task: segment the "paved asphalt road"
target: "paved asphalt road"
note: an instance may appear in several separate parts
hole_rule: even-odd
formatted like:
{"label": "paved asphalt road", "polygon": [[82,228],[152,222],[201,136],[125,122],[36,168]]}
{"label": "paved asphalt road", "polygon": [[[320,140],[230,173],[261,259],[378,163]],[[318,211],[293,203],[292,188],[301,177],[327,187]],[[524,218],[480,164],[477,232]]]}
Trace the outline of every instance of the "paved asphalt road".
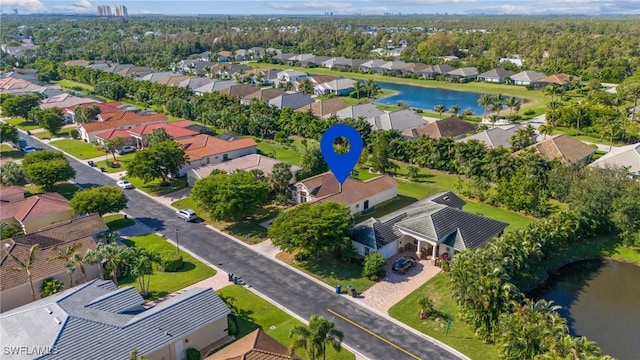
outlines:
{"label": "paved asphalt road", "polygon": [[[214,231],[201,224],[185,222],[177,218],[174,211],[134,190],[127,191],[129,203],[126,213],[158,231],[168,238],[175,239],[175,229],[178,229],[180,246],[184,247],[227,272],[231,272],[239,276],[249,285],[301,317],[307,319],[314,313],[334,321],[337,328],[343,330],[345,337],[344,342],[371,360],[430,359],[459,359],[459,356],[444,348],[345,298],[346,295],[339,295],[270,259],[253,251],[222,234]],[[82,187],[97,185],[115,185],[115,181],[83,163],[72,158],[68,157],[77,174],[74,181]],[[28,144],[46,149],[50,147],[32,138],[27,138]],[[353,322],[353,324],[333,315],[328,309],[344,316]]]}

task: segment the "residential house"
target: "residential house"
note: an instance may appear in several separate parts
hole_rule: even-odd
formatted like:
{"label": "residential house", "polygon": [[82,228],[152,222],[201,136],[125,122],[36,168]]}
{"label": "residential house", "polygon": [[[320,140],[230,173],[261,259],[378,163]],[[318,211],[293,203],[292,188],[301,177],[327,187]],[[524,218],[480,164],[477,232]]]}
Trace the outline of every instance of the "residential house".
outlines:
{"label": "residential house", "polygon": [[138,78],[145,76],[153,72],[153,71],[150,67],[144,66],[133,66],[122,70],[117,73],[119,75],[127,77]]}
{"label": "residential house", "polygon": [[39,46],[32,43],[32,39],[26,38],[22,39],[20,44],[16,46],[7,46],[6,44],[2,44],[1,47],[2,51],[15,57],[18,58],[25,56],[26,57],[32,57],[36,56],[36,53]]}
{"label": "residential house", "polygon": [[505,68],[498,67],[478,75],[477,78],[478,81],[492,82],[495,83],[504,83],[508,81],[515,73],[515,72],[508,70],[503,69]]}
{"label": "residential house", "polygon": [[387,175],[382,175],[365,181],[349,178],[341,185],[330,171],[306,179],[289,186],[293,194],[293,198],[298,204],[308,202],[314,203],[331,202],[336,202],[344,205],[350,209],[350,213],[354,215],[396,198],[397,194],[398,183]]}
{"label": "residential house", "polygon": [[313,54],[297,54],[297,55],[290,57],[287,61],[288,64],[296,66],[307,66],[305,65],[315,57],[315,55]]}
{"label": "residential house", "polygon": [[9,186],[0,188],[0,201],[2,204],[10,202],[20,201],[25,199],[25,195],[26,191],[24,187],[16,185]]}
{"label": "residential house", "polygon": [[443,56],[439,57],[444,61],[446,62],[453,61],[461,59],[460,58],[454,55],[449,55],[447,56]]}
{"label": "residential house", "polygon": [[145,81],[154,82],[154,83],[166,78],[173,76],[176,74],[170,71],[164,71],[162,72],[155,72],[151,73],[139,78],[141,80]]}
{"label": "residential house", "polygon": [[0,94],[5,94],[18,95],[30,93],[41,93],[47,88],[44,86],[35,84],[27,80],[21,79],[19,78],[7,77],[0,80]]}
{"label": "residential house", "polygon": [[428,67],[424,69],[417,70],[416,73],[427,79],[434,79],[440,76],[442,76],[454,70],[454,68],[447,64],[440,64],[438,65],[428,65]]}
{"label": "residential house", "polygon": [[329,59],[322,62],[322,66],[326,67],[330,69],[340,70],[359,69],[360,65],[367,61],[365,60],[356,59],[352,59],[341,57],[335,57]]}
{"label": "residential house", "polygon": [[341,78],[322,83],[315,86],[314,89],[315,94],[320,95],[332,94],[339,96],[348,96],[354,89],[355,80],[347,78]]}
{"label": "residential house", "polygon": [[528,86],[546,77],[547,76],[543,73],[530,70],[526,70],[511,76],[511,83],[515,85],[523,85]]}
{"label": "residential house", "polygon": [[233,61],[234,57],[233,53],[230,51],[221,51],[217,53],[217,55],[216,60],[219,62],[224,62]]}
{"label": "residential house", "polygon": [[180,171],[179,176],[185,175],[188,170],[197,168],[211,164],[216,164],[243,156],[257,153],[257,143],[251,138],[239,138],[235,137],[225,138],[221,136],[211,136],[203,134],[187,138],[176,140],[183,147],[188,158],[188,162]]}
{"label": "residential house", "polygon": [[563,87],[568,88],[570,85],[571,76],[567,74],[561,73],[560,74],[556,74],[537,80],[530,85],[535,89],[540,89],[544,88],[549,85]]}
{"label": "residential house", "polygon": [[98,102],[94,103],[89,103],[81,104],[76,106],[66,107],[63,110],[63,114],[66,118],[68,117],[72,123],[75,122],[75,109],[78,107],[82,107],[97,106],[100,113],[110,113],[118,111],[123,104],[121,102],[117,102],[101,103]]}
{"label": "residential house", "polygon": [[245,61],[247,60],[248,50],[244,49],[239,49],[235,51],[235,56],[234,56],[236,61]]}
{"label": "residential house", "polygon": [[335,80],[339,79],[339,77],[331,75],[312,75],[308,78],[314,86],[317,85]]}
{"label": "residential house", "polygon": [[[56,108],[63,109],[70,107],[74,108],[77,106],[84,104],[95,104],[100,102],[91,98],[74,96],[67,93],[64,93],[59,95],[43,99],[40,102],[39,108],[42,109]],[[64,114],[65,119],[65,123],[73,123],[73,117],[69,114]]]}
{"label": "residential house", "polygon": [[308,74],[300,71],[289,69],[287,70],[281,71],[277,73],[277,79],[274,81],[280,84],[281,84],[289,82],[293,83],[294,82],[298,82],[307,77],[308,77]]}
{"label": "residential house", "polygon": [[220,91],[232,86],[237,85],[234,80],[214,80],[199,87],[194,89],[193,92],[196,95],[203,95],[204,93],[208,93]]}
{"label": "residential house", "polygon": [[302,112],[311,111],[315,115],[319,117],[324,118],[336,113],[341,110],[351,106],[339,98],[329,98],[331,99],[319,100],[312,103],[299,108],[294,111]]}
{"label": "residential house", "polygon": [[446,119],[440,120],[416,127],[418,128],[403,131],[403,135],[413,138],[420,137],[424,135],[434,139],[439,139],[445,137],[450,137],[455,140],[460,139],[473,132],[476,130],[476,126],[456,117],[451,117]]}
{"label": "residential house", "polygon": [[304,62],[300,62],[301,67],[302,66],[309,67],[320,67],[324,61],[331,59],[330,58],[329,56],[314,56],[313,58],[309,59],[308,59]]}
{"label": "residential house", "polygon": [[247,84],[242,84],[238,85],[234,85],[217,91],[221,94],[223,94],[239,99],[243,99],[244,97],[254,93],[260,90],[260,88],[256,86]]}
{"label": "residential house", "polygon": [[97,141],[96,135],[111,130],[126,130],[138,126],[161,122],[167,123],[167,117],[165,114],[159,113],[144,115],[122,110],[116,110],[118,111],[107,113],[100,113],[98,116],[98,121],[81,124],[78,125],[79,134],[81,139],[86,142],[93,142]]}
{"label": "residential house", "polygon": [[[55,278],[68,288],[84,280],[81,272],[77,271],[72,274],[73,285],[69,284],[69,277],[63,261],[48,261],[58,253],[53,248],[63,249],[78,243],[82,246],[77,250],[83,253],[90,249],[95,249],[98,237],[109,229],[98,214],[93,214],[53,225],[43,230],[9,239],[4,239],[0,241],[2,252],[0,256],[0,312],[4,312],[26,304],[32,302],[31,290],[27,274],[23,271],[13,271],[18,266],[8,253],[26,263],[29,253],[30,247],[35,244],[40,245],[33,263],[31,273],[34,286],[36,299],[40,298],[39,290],[44,279]],[[100,274],[98,267],[94,265],[83,264],[88,281],[97,278]],[[5,345],[9,339],[5,331],[1,336]],[[19,331],[13,331],[13,336],[18,335]]]}
{"label": "residential house", "polygon": [[522,67],[524,64],[524,59],[522,59],[518,56],[512,56],[514,57],[506,58],[500,58],[499,62],[497,63],[501,64],[505,62],[507,62],[517,66],[518,67]]}
{"label": "residential house", "polygon": [[403,251],[414,251],[418,258],[436,259],[446,254],[449,258],[461,251],[468,249],[474,249],[501,235],[508,224],[479,215],[463,211],[464,201],[451,192],[437,194],[417,202],[381,218],[371,218],[355,226],[352,238],[352,243],[359,254],[365,256],[372,252],[380,252],[385,258],[389,258]]}
{"label": "residential house", "polygon": [[530,146],[522,151],[532,148],[544,159],[550,161],[555,159],[559,159],[563,163],[570,165],[583,166],[588,163],[595,152],[596,149],[580,141],[563,134],[559,134],[551,137]]}
{"label": "residential house", "polygon": [[478,70],[474,67],[464,67],[462,68],[455,69],[447,73],[447,78],[453,81],[462,82],[467,82],[476,80],[478,74]]}
{"label": "residential house", "polygon": [[394,130],[403,131],[416,128],[422,125],[429,123],[430,122],[418,115],[415,111],[408,109],[403,109],[382,114],[382,115],[366,119],[371,125],[373,130]]}
{"label": "residential house", "polygon": [[[20,189],[25,190],[21,187],[8,187],[0,189],[0,194],[2,206],[0,210],[0,221],[9,225],[18,224],[25,234],[33,233],[53,224],[73,219],[73,213],[68,200],[58,193],[48,193],[36,195],[24,198],[24,191],[21,200],[17,194]],[[4,199],[12,199],[10,202]]]}
{"label": "residential house", "polygon": [[7,72],[0,75],[0,79],[11,78],[24,80],[29,81],[35,84],[42,85],[37,78],[37,69],[27,69],[15,68],[12,70]]}
{"label": "residential house", "polygon": [[72,66],[87,67],[91,64],[90,63],[88,60],[79,59],[77,60],[71,60],[64,62],[64,65],[67,66]]}
{"label": "residential house", "polygon": [[290,59],[298,55],[299,54],[291,53],[280,53],[275,55],[270,59],[278,63],[284,64],[288,64]]}
{"label": "residential house", "polygon": [[[224,162],[216,164],[212,164],[194,169],[187,170],[187,179],[189,186],[193,186],[197,180],[209,176],[213,170],[221,170],[230,173],[240,170],[245,171],[259,170],[267,177],[271,174],[275,165],[282,162],[259,154],[251,154],[249,155],[243,156]],[[297,166],[291,165],[292,180],[293,182],[298,172],[301,168]]]}
{"label": "residential house", "polygon": [[336,116],[341,119],[346,119],[348,118],[357,119],[361,118],[367,120],[384,115],[386,113],[373,104],[369,103],[365,103],[345,108],[336,112]]}
{"label": "residential house", "polygon": [[131,129],[126,130],[129,134],[129,136],[135,140],[135,146],[139,148],[143,148],[147,146],[146,137],[156,129],[163,128],[170,137],[175,141],[195,136],[199,134],[199,132],[189,129],[191,122],[187,120],[182,120],[170,123],[156,123],[139,126]]}
{"label": "residential house", "polygon": [[[131,351],[136,350],[138,356],[151,360],[170,359],[185,359],[188,347],[203,350],[217,344],[222,345],[228,338],[228,316],[230,312],[223,300],[210,288],[192,288],[150,307],[145,305],[145,301],[133,286],[118,287],[110,281],[96,279],[0,315],[0,335],[6,348],[38,349],[37,358],[44,359],[129,359]],[[25,351],[10,358],[18,360],[34,358],[34,354]]]}
{"label": "residential house", "polygon": [[253,69],[253,83],[264,86],[271,85],[275,84],[279,80],[278,73],[282,71],[278,69]]}
{"label": "residential house", "polygon": [[249,104],[254,99],[258,101],[265,102],[269,102],[270,100],[282,95],[285,94],[285,91],[279,88],[264,88],[266,89],[261,89],[243,97],[241,103],[245,104]]}
{"label": "residential house", "polygon": [[210,61],[211,59],[212,52],[210,51],[205,51],[205,52],[198,54],[194,57],[198,60],[203,61]]}
{"label": "residential house", "polygon": [[409,64],[403,61],[389,61],[381,65],[381,68],[385,69],[386,74],[387,73],[396,74],[402,73],[403,71]]}
{"label": "residential house", "polygon": [[383,67],[387,62],[388,61],[377,59],[372,59],[374,60],[370,60],[366,61],[359,66],[359,69],[364,72],[373,73],[384,73],[387,69]]}
{"label": "residential house", "polygon": [[206,60],[205,61],[198,59],[193,60],[183,60],[179,62],[175,68],[175,71],[178,71],[187,74],[200,75],[205,73],[209,69],[213,68],[217,64],[213,62]]}
{"label": "residential house", "polygon": [[191,89],[192,91],[215,81],[207,77],[188,77],[190,78],[184,80],[181,82],[177,84],[174,85],[180,87],[185,87]]}
{"label": "residential house", "polygon": [[402,70],[403,74],[418,74],[422,71],[427,70],[433,65],[429,65],[422,63],[408,63]]}
{"label": "residential house", "polygon": [[476,140],[480,141],[485,144],[488,149],[493,149],[501,146],[506,149],[513,147],[509,141],[515,134],[518,129],[523,127],[519,126],[513,126],[508,128],[500,127],[493,127],[482,131],[467,137],[455,141],[462,142],[467,142],[471,140]]}
{"label": "residential house", "polygon": [[157,83],[157,84],[169,86],[176,86],[182,82],[183,81],[187,80],[191,77],[187,75],[171,75],[173,76],[166,77],[155,82]]}
{"label": "residential house", "polygon": [[279,109],[290,108],[294,110],[305,106],[311,104],[316,101],[309,95],[298,93],[286,93],[279,96],[269,100],[269,104]]}
{"label": "residential house", "polygon": [[640,176],[640,142],[637,143],[620,147],[613,147],[611,151],[601,157],[590,164],[590,167],[606,168],[609,167],[625,167],[632,177],[637,178]]}
{"label": "residential house", "polygon": [[299,360],[300,358],[295,355],[290,355],[289,349],[267,334],[259,328],[237,340],[231,344],[205,358],[205,360],[240,360],[244,359],[269,360]]}
{"label": "residential house", "polygon": [[251,59],[255,59],[259,58],[263,56],[265,52],[264,48],[260,47],[252,47],[248,49],[247,48],[247,53]]}
{"label": "residential house", "polygon": [[224,65],[217,68],[215,74],[219,75],[221,79],[228,79],[235,78],[235,75],[238,74],[241,76],[252,70],[252,68],[246,65],[240,64],[232,64],[230,65]]}

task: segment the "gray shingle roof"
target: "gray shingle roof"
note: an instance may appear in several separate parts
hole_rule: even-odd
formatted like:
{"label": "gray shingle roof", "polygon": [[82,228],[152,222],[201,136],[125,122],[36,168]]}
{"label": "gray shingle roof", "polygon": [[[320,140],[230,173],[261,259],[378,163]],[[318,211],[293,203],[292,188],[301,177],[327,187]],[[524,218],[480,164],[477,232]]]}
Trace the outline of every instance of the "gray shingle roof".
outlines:
{"label": "gray shingle roof", "polygon": [[40,357],[42,359],[126,359],[132,349],[137,349],[139,355],[147,355],[192,333],[203,326],[226,317],[230,312],[224,303],[211,288],[190,289],[158,304],[146,310],[140,306],[144,301],[132,286],[119,289],[110,281],[95,280],[2,314],[0,316],[0,332],[5,346],[39,346],[58,350]]}
{"label": "gray shingle roof", "polygon": [[613,148],[610,152],[604,155],[590,165],[592,167],[599,167],[604,168],[608,166],[622,166],[628,168],[629,173],[640,173],[640,142],[637,143],[617,148]]}
{"label": "gray shingle roof", "polygon": [[496,148],[501,146],[507,149],[511,148],[512,146],[509,142],[509,140],[521,126],[514,126],[507,129],[504,129],[500,127],[495,127],[485,130],[464,138],[456,141],[465,142],[470,140],[475,139],[482,142],[489,148]]}
{"label": "gray shingle roof", "polygon": [[427,198],[428,200],[438,204],[444,205],[460,209],[461,211],[466,202],[459,197],[451,191],[446,191],[448,192],[439,193],[431,196]]}
{"label": "gray shingle roof", "polygon": [[300,93],[293,93],[291,94],[284,94],[270,100],[269,99],[269,104],[274,106],[280,109],[288,108],[297,109],[315,102],[315,100],[308,95]]}

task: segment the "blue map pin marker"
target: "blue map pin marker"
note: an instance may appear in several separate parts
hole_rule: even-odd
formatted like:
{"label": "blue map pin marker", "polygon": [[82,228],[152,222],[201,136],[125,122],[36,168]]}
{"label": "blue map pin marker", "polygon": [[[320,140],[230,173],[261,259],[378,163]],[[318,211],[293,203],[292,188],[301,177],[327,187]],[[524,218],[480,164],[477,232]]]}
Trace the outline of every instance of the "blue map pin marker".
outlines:
{"label": "blue map pin marker", "polygon": [[[339,124],[333,126],[326,131],[321,138],[320,147],[325,160],[336,178],[341,185],[344,183],[357,163],[363,149],[363,142],[361,137],[357,130],[348,125],[343,124]],[[349,151],[345,154],[339,154],[334,151],[333,146],[334,140],[339,137],[345,137],[349,142],[350,146]]]}

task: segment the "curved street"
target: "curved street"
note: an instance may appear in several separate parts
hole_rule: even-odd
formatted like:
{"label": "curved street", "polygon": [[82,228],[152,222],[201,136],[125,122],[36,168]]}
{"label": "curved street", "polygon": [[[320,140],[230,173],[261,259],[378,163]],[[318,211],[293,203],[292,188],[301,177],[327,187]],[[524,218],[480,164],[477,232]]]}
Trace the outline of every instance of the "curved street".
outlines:
{"label": "curved street", "polygon": [[[427,337],[357,304],[321,285],[267,257],[260,254],[239,243],[222,233],[213,230],[202,224],[186,223],[178,218],[173,210],[151,199],[137,190],[125,192],[129,199],[127,213],[169,239],[174,239],[177,228],[180,246],[184,247],[226,272],[231,272],[240,277],[251,287],[306,320],[313,314],[317,314],[335,322],[336,328],[343,330],[345,334],[344,343],[367,358],[374,359],[465,359],[465,356],[439,343],[435,343]],[[74,180],[81,188],[96,185],[115,185],[115,180],[90,167],[85,163],[68,156],[67,157],[77,173]],[[21,135],[31,145],[42,148],[57,150],[33,138]]]}

